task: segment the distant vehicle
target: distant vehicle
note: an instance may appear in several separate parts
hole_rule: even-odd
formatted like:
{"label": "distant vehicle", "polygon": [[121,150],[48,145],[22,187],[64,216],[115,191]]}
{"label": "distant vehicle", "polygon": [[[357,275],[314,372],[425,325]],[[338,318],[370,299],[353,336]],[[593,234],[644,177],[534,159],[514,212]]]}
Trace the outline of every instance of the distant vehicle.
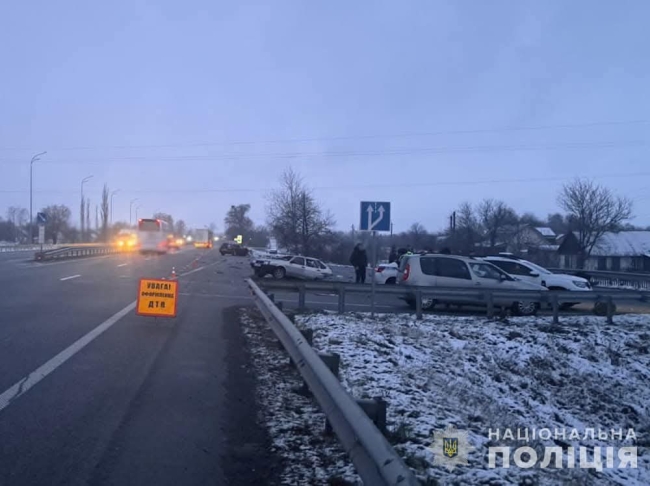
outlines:
{"label": "distant vehicle", "polygon": [[214,235],[212,231],[208,229],[199,229],[194,232],[193,243],[195,248],[204,248],[209,249],[213,248]]}
{"label": "distant vehicle", "polygon": [[114,245],[120,248],[120,250],[132,250],[136,248],[138,243],[137,235],[131,231],[125,230],[121,230],[115,238],[114,241]]}
{"label": "distant vehicle", "polygon": [[238,244],[229,242],[223,242],[219,250],[222,256],[227,254],[235,256],[247,256],[249,253],[249,249]]}
{"label": "distant vehicle", "polygon": [[382,263],[378,264],[373,275],[374,280],[378,284],[394,285],[396,283],[398,272],[398,267],[396,263]]}
{"label": "distant vehicle", "polygon": [[159,219],[139,219],[138,224],[138,248],[141,253],[154,253],[163,254],[167,252],[168,248],[168,244],[167,235],[169,234],[168,223]]}
{"label": "distant vehicle", "polygon": [[185,241],[182,237],[178,237],[170,233],[167,237],[167,244],[168,248],[173,249],[179,249],[183,247],[185,243]]}
{"label": "distant vehicle", "polygon": [[[405,255],[400,261],[398,273],[397,284],[405,290],[403,298],[411,307],[415,308],[415,296],[413,287],[423,286],[453,288],[472,290],[482,289],[487,290],[549,290],[545,287],[537,284],[517,280],[499,268],[488,262],[478,259],[453,255],[431,254],[423,255]],[[540,307],[540,303],[533,301],[512,301],[505,297],[495,300],[494,305],[509,307],[515,315],[535,315]],[[450,303],[462,305],[474,305],[485,306],[485,301],[471,296],[465,297],[460,296],[441,299],[422,298],[422,310],[431,309],[438,303]]]}
{"label": "distant vehicle", "polygon": [[[550,290],[577,291],[593,291],[590,282],[586,279],[574,275],[562,274],[556,274],[540,266],[528,261],[509,254],[499,254],[501,255],[483,257],[483,259],[498,267],[516,279],[544,286]],[[576,303],[564,303],[559,306],[565,310],[577,304]]]}
{"label": "distant vehicle", "polygon": [[282,279],[286,277],[310,280],[317,280],[326,278],[332,276],[332,270],[324,263],[320,260],[314,258],[299,256],[293,256],[289,255],[275,258],[257,259],[251,262],[251,264],[256,276],[262,278],[270,274],[276,279]]}

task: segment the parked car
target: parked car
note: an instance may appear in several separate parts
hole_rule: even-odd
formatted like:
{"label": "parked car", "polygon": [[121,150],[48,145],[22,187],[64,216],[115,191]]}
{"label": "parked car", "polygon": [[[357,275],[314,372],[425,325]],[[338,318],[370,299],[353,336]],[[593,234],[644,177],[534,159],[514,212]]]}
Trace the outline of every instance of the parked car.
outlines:
{"label": "parked car", "polygon": [[374,280],[378,284],[394,285],[396,283],[398,272],[398,265],[395,263],[379,263],[375,269],[373,276]]}
{"label": "parked car", "polygon": [[[419,286],[452,288],[472,290],[482,289],[489,290],[549,290],[540,285],[517,280],[502,270],[488,262],[478,259],[453,255],[431,254],[423,255],[406,255],[401,259],[396,283],[405,290],[403,298],[411,307],[415,309],[415,295],[413,287]],[[529,301],[512,300],[503,297],[494,299],[494,305],[510,308],[515,315],[535,315],[540,307],[539,302],[533,300]],[[485,301],[473,296],[446,297],[442,299],[422,298],[422,310],[431,309],[438,303],[450,303],[462,305],[485,305]]]}
{"label": "parked car", "polygon": [[324,263],[318,259],[300,256],[283,256],[276,258],[269,258],[257,259],[251,262],[251,264],[256,276],[262,278],[268,275],[272,275],[275,279],[294,278],[309,280],[317,280],[326,278],[332,276],[332,270]]}
{"label": "parked car", "polygon": [[[541,285],[551,290],[576,291],[582,292],[587,291],[592,291],[592,286],[588,280],[574,275],[562,274],[556,274],[540,266],[528,261],[509,254],[499,254],[501,255],[484,257],[483,260],[487,261],[498,267],[510,275],[519,280]],[[576,303],[564,303],[559,307],[566,309],[578,304]]]}
{"label": "parked car", "polygon": [[225,242],[220,246],[219,250],[222,256],[227,254],[235,256],[247,256],[249,252],[248,248],[247,248],[235,243]]}

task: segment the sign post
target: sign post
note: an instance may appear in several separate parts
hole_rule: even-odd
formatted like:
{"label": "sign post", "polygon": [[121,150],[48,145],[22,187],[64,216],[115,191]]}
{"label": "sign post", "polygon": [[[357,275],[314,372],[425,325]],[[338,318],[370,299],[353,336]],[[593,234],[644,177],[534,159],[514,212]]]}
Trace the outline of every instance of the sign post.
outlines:
{"label": "sign post", "polygon": [[374,318],[375,312],[375,297],[376,293],[375,270],[377,263],[377,246],[376,231],[391,231],[391,206],[390,202],[380,202],[362,201],[360,205],[360,222],[359,229],[362,231],[371,231],[372,259],[371,303],[371,317]]}
{"label": "sign post", "polygon": [[40,252],[42,253],[43,249],[43,245],[45,240],[45,225],[47,222],[47,214],[42,212],[37,212],[37,220],[39,227],[39,233],[38,239],[40,246]]}

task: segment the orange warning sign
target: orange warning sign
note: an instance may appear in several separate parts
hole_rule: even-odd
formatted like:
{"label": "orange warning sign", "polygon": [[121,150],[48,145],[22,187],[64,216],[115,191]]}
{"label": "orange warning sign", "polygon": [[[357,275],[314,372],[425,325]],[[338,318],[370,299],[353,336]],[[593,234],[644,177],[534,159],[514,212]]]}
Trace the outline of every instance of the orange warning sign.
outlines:
{"label": "orange warning sign", "polygon": [[140,279],[137,301],[136,313],[139,315],[161,317],[176,317],[178,289],[178,281],[174,280],[152,279]]}

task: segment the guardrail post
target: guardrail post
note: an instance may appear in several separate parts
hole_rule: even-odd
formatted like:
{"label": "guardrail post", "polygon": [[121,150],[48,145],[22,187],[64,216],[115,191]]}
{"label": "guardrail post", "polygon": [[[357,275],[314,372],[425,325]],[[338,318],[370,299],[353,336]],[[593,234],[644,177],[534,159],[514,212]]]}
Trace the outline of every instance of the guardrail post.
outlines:
{"label": "guardrail post", "polygon": [[607,324],[613,324],[613,320],[614,308],[613,300],[611,296],[608,296],[607,301]]}
{"label": "guardrail post", "polygon": [[318,355],[335,377],[339,378],[340,355],[336,353],[324,353]]}
{"label": "guardrail post", "polygon": [[275,304],[275,298],[274,294],[270,293],[272,294],[267,294],[268,298]]}
{"label": "guardrail post", "polygon": [[553,293],[552,298],[552,305],[553,317],[552,324],[556,325],[559,324],[559,304],[558,295],[555,293]]}
{"label": "guardrail post", "polygon": [[494,298],[492,292],[488,292],[487,295],[487,317],[491,319],[494,315]]}
{"label": "guardrail post", "polygon": [[345,291],[344,289],[341,285],[338,290],[338,313],[342,315],[345,311]]}
{"label": "guardrail post", "polygon": [[[378,429],[385,435],[386,433],[387,402],[380,398],[376,398],[372,399],[355,399],[356,402],[360,407],[373,422]],[[333,433],[331,425],[327,419],[325,425],[325,434],[330,435]]]}
{"label": "guardrail post", "polygon": [[299,287],[299,297],[298,306],[299,310],[304,310],[305,308],[306,294],[305,284],[301,284]]}
{"label": "guardrail post", "polygon": [[423,319],[422,306],[422,294],[421,290],[416,290],[415,296],[416,300],[416,318],[419,320]]}

